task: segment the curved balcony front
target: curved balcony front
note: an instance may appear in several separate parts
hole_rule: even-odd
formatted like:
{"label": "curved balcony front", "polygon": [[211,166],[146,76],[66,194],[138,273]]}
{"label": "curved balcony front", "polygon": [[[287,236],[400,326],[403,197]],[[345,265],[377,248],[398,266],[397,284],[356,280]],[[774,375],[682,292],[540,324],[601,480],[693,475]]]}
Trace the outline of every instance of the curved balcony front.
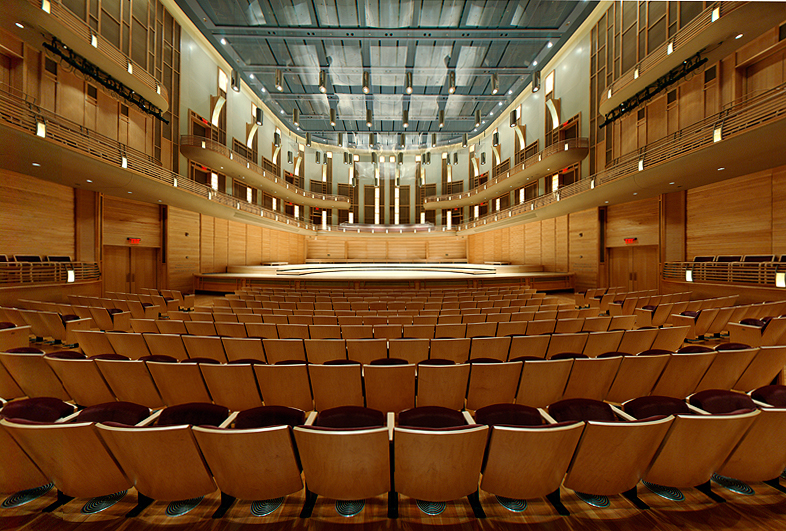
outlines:
{"label": "curved balcony front", "polygon": [[711,63],[724,57],[747,42],[761,35],[763,31],[771,27],[774,16],[779,20],[786,17],[786,3],[768,2],[747,2],[725,1],[711,4],[695,18],[681,29],[673,36],[645,57],[636,65],[613,82],[603,93],[599,102],[599,112],[605,115],[694,55],[699,53]]}
{"label": "curved balcony front", "polygon": [[585,138],[576,138],[558,142],[525,160],[523,164],[515,167],[510,171],[491,179],[482,185],[462,193],[446,194],[425,198],[424,209],[430,210],[462,207],[492,199],[523,185],[533,178],[535,179],[555,173],[561,169],[581,161],[589,154],[589,140]]}
{"label": "curved balcony front", "polygon": [[257,187],[280,199],[303,205],[329,209],[349,209],[351,205],[350,198],[346,196],[316,193],[307,191],[288,182],[283,178],[259,166],[221,144],[203,137],[189,135],[180,137],[180,151],[188,159],[214,169],[222,168],[221,172],[227,176],[239,178],[249,185]]}
{"label": "curved balcony front", "polygon": [[[51,41],[50,36],[54,36],[76,53],[95,65],[113,78],[132,90],[164,112],[169,109],[168,92],[142,65],[137,64],[91,29],[86,22],[78,17],[63,5],[61,0],[51,0],[47,2],[50,11],[42,9],[42,0],[26,0],[17,2],[9,2],[0,13],[0,20],[10,22],[2,26],[13,31],[26,42],[41,43]],[[14,23],[21,21],[25,28],[18,28]]]}

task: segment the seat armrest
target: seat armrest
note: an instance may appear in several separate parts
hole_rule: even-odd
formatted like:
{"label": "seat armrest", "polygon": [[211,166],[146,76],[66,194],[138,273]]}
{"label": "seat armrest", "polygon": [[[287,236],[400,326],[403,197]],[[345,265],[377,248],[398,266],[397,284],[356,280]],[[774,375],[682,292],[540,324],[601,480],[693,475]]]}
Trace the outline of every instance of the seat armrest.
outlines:
{"label": "seat armrest", "polygon": [[760,328],[756,326],[729,322],[726,326],[729,332],[729,342],[741,343],[749,345],[752,347],[757,347],[761,346],[762,340],[762,332]]}
{"label": "seat armrest", "polygon": [[389,441],[393,442],[393,436],[395,425],[395,412],[388,412],[386,416],[389,439]]}
{"label": "seat armrest", "polygon": [[154,422],[160,415],[164,409],[160,409],[155,411],[148,417],[135,425],[138,427],[143,427],[148,426]]}
{"label": "seat armrest", "polygon": [[239,411],[235,411],[230,414],[225,421],[222,422],[219,426],[219,428],[226,428],[232,424],[239,413]]}
{"label": "seat armrest", "polygon": [[468,425],[471,425],[476,423],[474,418],[472,416],[468,411],[464,410],[462,413],[464,417],[464,418]]}
{"label": "seat armrest", "polygon": [[548,424],[557,424],[557,422],[554,418],[549,415],[545,409],[541,408],[537,408],[542,418],[545,419]]}
{"label": "seat armrest", "polygon": [[617,407],[613,405],[610,405],[610,406],[616,415],[624,420],[631,421],[636,421],[637,419],[631,415],[627,413],[620,408]]}
{"label": "seat armrest", "polygon": [[308,426],[312,426],[315,421],[317,416],[317,412],[315,411],[311,411],[308,415],[304,425]]}
{"label": "seat armrest", "polygon": [[695,406],[694,406],[688,402],[686,402],[687,407],[692,411],[700,415],[710,415],[712,414],[708,412]]}
{"label": "seat armrest", "polygon": [[76,410],[75,408],[75,411],[69,415],[60,419],[56,419],[55,423],[67,423],[73,420],[80,414],[81,410]]}

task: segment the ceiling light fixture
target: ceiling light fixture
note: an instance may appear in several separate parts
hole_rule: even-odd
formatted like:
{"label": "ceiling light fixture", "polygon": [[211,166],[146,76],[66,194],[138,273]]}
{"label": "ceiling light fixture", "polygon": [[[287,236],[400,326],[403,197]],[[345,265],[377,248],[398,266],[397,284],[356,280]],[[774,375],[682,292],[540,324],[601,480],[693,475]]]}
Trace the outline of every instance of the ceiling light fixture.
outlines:
{"label": "ceiling light fixture", "polygon": [[326,85],[327,71],[325,70],[320,70],[319,75],[319,91],[322,93],[326,93]]}
{"label": "ceiling light fixture", "polygon": [[232,69],[230,77],[230,85],[233,91],[238,92],[240,92],[239,78],[239,74],[236,70]]}
{"label": "ceiling light fixture", "polygon": [[541,76],[540,75],[540,71],[535,71],[532,75],[532,92],[535,93],[539,91],[540,87]]}
{"label": "ceiling light fixture", "polygon": [[408,128],[409,123],[408,114],[408,110],[403,110],[403,114],[402,118],[403,122],[403,126],[404,128]]}
{"label": "ceiling light fixture", "polygon": [[363,72],[363,87],[362,89],[364,94],[369,94],[371,89],[370,78],[370,73],[366,71],[367,72]]}
{"label": "ceiling light fixture", "polygon": [[226,45],[227,43],[226,39],[221,37],[220,42],[222,45]]}
{"label": "ceiling light fixture", "polygon": [[464,132],[462,142],[462,146],[466,148],[468,145],[468,134]]}
{"label": "ceiling light fixture", "polygon": [[330,124],[331,126],[335,127],[336,123],[336,110],[335,108],[331,108],[329,112],[329,116]]}
{"label": "ceiling light fixture", "polygon": [[404,146],[405,148],[405,137],[404,133],[400,133],[399,136],[399,146],[403,148]]}
{"label": "ceiling light fixture", "polygon": [[444,127],[445,119],[445,111],[443,110],[439,110],[438,115],[439,124],[439,128],[443,128]]}
{"label": "ceiling light fixture", "polygon": [[453,94],[455,92],[456,88],[456,82],[455,71],[451,70],[448,74],[449,87],[448,90],[449,94]]}
{"label": "ceiling light fixture", "polygon": [[309,147],[311,146],[311,133],[306,132],[306,146]]}
{"label": "ceiling light fixture", "polygon": [[299,120],[300,122],[300,113],[299,109],[295,108],[292,113],[293,119],[293,123],[296,127],[300,125]]}
{"label": "ceiling light fixture", "polygon": [[407,94],[412,94],[413,90],[413,75],[410,71],[405,74],[405,90]]}
{"label": "ceiling light fixture", "polygon": [[366,110],[366,123],[367,127],[372,127],[373,123],[372,115],[372,111],[369,107]]}
{"label": "ceiling light fixture", "polygon": [[255,121],[256,125],[261,126],[263,125],[263,112],[261,108],[257,107],[255,113]]}
{"label": "ceiling light fixture", "polygon": [[548,41],[547,44],[547,48],[552,48],[553,44],[551,41]]}
{"label": "ceiling light fixture", "polygon": [[431,146],[432,148],[436,147],[437,143],[437,137],[436,133],[432,133],[431,142]]}
{"label": "ceiling light fixture", "polygon": [[479,109],[475,111],[475,127],[479,127],[481,124],[481,113]]}
{"label": "ceiling light fixture", "polygon": [[499,91],[499,81],[498,76],[495,72],[491,77],[492,95],[496,95]]}
{"label": "ceiling light fixture", "polygon": [[283,74],[281,70],[277,69],[275,72],[275,86],[278,91],[283,91]]}
{"label": "ceiling light fixture", "polygon": [[509,125],[511,128],[516,127],[517,123],[517,121],[516,112],[515,109],[510,112],[509,119]]}

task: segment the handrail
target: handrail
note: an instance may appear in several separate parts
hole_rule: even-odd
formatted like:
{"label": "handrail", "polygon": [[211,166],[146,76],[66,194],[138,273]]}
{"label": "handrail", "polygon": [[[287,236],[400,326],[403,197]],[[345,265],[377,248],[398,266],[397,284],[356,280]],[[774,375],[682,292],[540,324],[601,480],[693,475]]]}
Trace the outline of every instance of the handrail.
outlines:
{"label": "handrail", "polygon": [[240,163],[245,164],[248,170],[257,176],[284,189],[292,191],[296,194],[305,198],[318,199],[333,201],[349,202],[350,198],[346,196],[312,192],[300,188],[288,182],[277,174],[272,173],[256,164],[256,163],[220,143],[207,138],[191,135],[185,135],[180,137],[180,146],[186,146],[197,147],[217,153],[233,161],[237,159]]}
{"label": "handrail", "polygon": [[[638,63],[611,83],[603,93],[599,102],[599,106],[608,100],[608,89],[614,95],[642,75],[655,67],[670,55],[668,49],[671,44],[673,51],[682,47],[712,24],[712,12],[719,7],[721,17],[727,15],[740,7],[744,3],[736,1],[713,2],[691,21],[677,32],[673,37],[668,39],[651,53],[647,55]],[[638,70],[638,75],[633,74]]]}
{"label": "handrail", "polygon": [[675,159],[711,145],[715,142],[715,131],[719,130],[723,139],[736,136],[786,116],[786,82],[767,91],[740,102],[737,106],[725,109],[702,120],[652,143],[639,150],[633,151],[614,160],[609,168],[548,194],[482,217],[461,225],[458,230],[465,230],[540,208],[599,186],[613,182],[637,173],[640,161],[644,168],[650,168]]}
{"label": "handrail", "polygon": [[786,272],[786,263],[774,262],[667,262],[663,264],[662,275],[663,280],[669,280],[695,282],[728,283],[776,287],[776,273]]}
{"label": "handrail", "polygon": [[96,280],[100,279],[100,272],[98,264],[94,262],[10,262],[8,263],[0,263],[0,287],[29,284],[54,283],[67,283]]}
{"label": "handrail", "polygon": [[238,199],[164,168],[152,156],[109,138],[65,118],[57,114],[39,107],[5,91],[0,86],[0,123],[35,136],[39,120],[46,125],[46,138],[64,147],[118,168],[125,166],[128,170],[221,204],[280,223],[315,231],[315,226],[297,218]]}
{"label": "handrail", "polygon": [[[142,66],[137,64],[108,41],[102,40],[101,45],[97,48],[104,56],[123,69],[127,69],[129,62],[133,65],[133,76],[151,90],[159,94],[168,102],[169,98],[168,91],[164,85],[160,83]],[[87,23],[78,17],[62,4],[61,0],[50,0],[50,11],[49,15],[82,39],[89,43],[94,32]],[[41,9],[41,0],[26,0],[37,9]]]}
{"label": "handrail", "polygon": [[514,170],[506,172],[505,175],[499,175],[490,179],[483,184],[476,187],[465,192],[425,197],[424,204],[442,201],[447,201],[469,197],[482,193],[489,187],[504,182],[508,179],[553,155],[572,149],[589,149],[589,140],[586,138],[574,138],[560,141],[531,156],[525,160],[523,164],[514,166]]}

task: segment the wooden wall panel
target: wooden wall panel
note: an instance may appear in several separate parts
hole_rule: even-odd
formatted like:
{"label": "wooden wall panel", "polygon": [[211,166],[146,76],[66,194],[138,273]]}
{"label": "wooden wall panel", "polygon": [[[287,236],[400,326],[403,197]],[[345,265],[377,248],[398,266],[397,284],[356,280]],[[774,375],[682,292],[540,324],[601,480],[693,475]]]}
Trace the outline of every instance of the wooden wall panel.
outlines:
{"label": "wooden wall panel", "polygon": [[0,201],[2,205],[0,209],[0,254],[68,255],[73,257],[75,253],[74,222],[74,192],[71,188],[25,176],[0,173]]}
{"label": "wooden wall panel", "polygon": [[199,273],[200,267],[200,214],[169,206],[168,210],[167,223],[167,288],[191,293],[193,289],[193,275]]}
{"label": "wooden wall panel", "polygon": [[261,246],[262,232],[261,226],[247,225],[246,232],[246,265],[260,265],[261,261],[262,245]]}
{"label": "wooden wall panel", "polygon": [[680,123],[679,128],[682,129],[699,121],[704,118],[704,95],[703,86],[704,76],[695,75],[680,85],[679,102],[679,117]]}
{"label": "wooden wall panel", "polygon": [[570,271],[575,272],[575,290],[580,291],[599,286],[601,282],[598,278],[599,242],[599,231],[598,212],[595,208],[570,214],[568,223],[569,229]]}
{"label": "wooden wall panel", "polygon": [[662,206],[663,215],[661,225],[662,237],[661,262],[676,261],[683,261],[686,259],[685,252],[685,239],[686,221],[685,217],[686,191],[681,191],[662,195],[663,207]]}
{"label": "wooden wall panel", "polygon": [[568,216],[566,215],[555,218],[555,270],[560,271],[568,271],[569,265],[569,253],[568,230]]}
{"label": "wooden wall panel", "polygon": [[779,255],[786,254],[786,168],[783,167],[773,170],[772,177],[772,253]]}
{"label": "wooden wall panel", "polygon": [[772,249],[772,189],[771,170],[737,178],[690,190],[687,193],[686,257],[701,255],[736,254],[769,254]]}
{"label": "wooden wall panel", "polygon": [[103,201],[103,245],[128,246],[127,237],[141,238],[140,247],[161,247],[162,229],[160,207],[157,205],[104,196]]}
{"label": "wooden wall panel", "polygon": [[497,245],[497,249],[501,251],[500,260],[506,262],[511,262],[510,241],[510,227],[498,231],[500,235],[499,242],[494,244]]}
{"label": "wooden wall panel", "polygon": [[555,252],[556,248],[555,243],[555,218],[541,220],[541,260],[540,262],[546,271],[552,271],[556,269],[556,259]]}
{"label": "wooden wall panel", "polygon": [[246,265],[246,229],[247,225],[239,222],[229,221],[228,230],[228,265]]}
{"label": "wooden wall panel", "polygon": [[200,273],[210,273],[217,272],[214,268],[214,238],[215,226],[213,217],[200,214]]}
{"label": "wooden wall panel", "polygon": [[74,259],[78,261],[94,262],[98,260],[99,253],[97,251],[97,238],[99,227],[97,220],[98,193],[81,189],[74,189],[75,213],[75,252]]}
{"label": "wooden wall panel", "polygon": [[525,230],[525,257],[524,264],[539,265],[542,263],[541,246],[541,222],[535,222],[529,223],[524,226]]}
{"label": "wooden wall panel", "polygon": [[510,261],[514,264],[525,264],[525,225],[517,225],[510,228]]}
{"label": "wooden wall panel", "polygon": [[638,238],[637,245],[659,245],[659,209],[658,198],[656,197],[608,207],[608,213],[606,231],[606,247],[619,247],[626,246],[624,238]]}
{"label": "wooden wall panel", "polygon": [[214,272],[226,272],[226,268],[228,264],[228,221],[221,218],[214,218],[214,243],[213,266]]}

